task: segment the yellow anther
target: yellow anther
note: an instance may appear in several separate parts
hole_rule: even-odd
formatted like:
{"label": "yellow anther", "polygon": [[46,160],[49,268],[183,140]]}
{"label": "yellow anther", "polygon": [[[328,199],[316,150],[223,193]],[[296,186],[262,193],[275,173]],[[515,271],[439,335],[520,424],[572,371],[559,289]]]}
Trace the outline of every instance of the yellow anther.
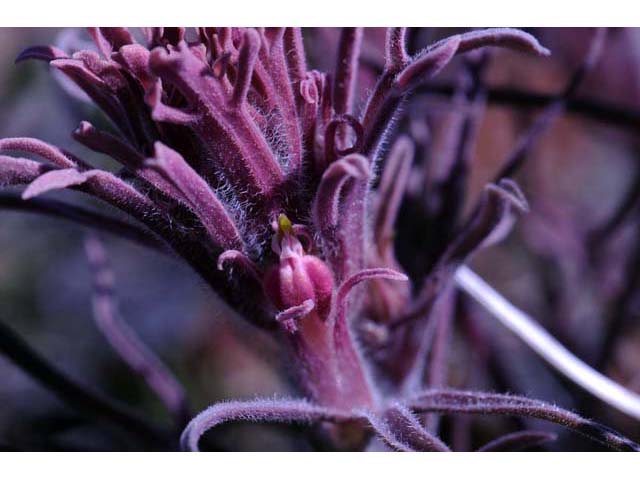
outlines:
{"label": "yellow anther", "polygon": [[279,235],[281,236],[285,234],[290,234],[292,231],[292,224],[289,218],[284,214],[280,214],[278,218],[278,225]]}

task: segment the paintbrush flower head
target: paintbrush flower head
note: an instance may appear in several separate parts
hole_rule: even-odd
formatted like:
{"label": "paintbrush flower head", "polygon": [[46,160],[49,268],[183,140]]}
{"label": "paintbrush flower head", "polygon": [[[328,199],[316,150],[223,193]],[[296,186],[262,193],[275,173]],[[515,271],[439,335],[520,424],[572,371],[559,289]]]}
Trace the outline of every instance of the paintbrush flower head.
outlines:
{"label": "paintbrush flower head", "polygon": [[[182,448],[196,449],[200,435],[208,428],[230,420],[333,422],[330,433],[335,445],[349,445],[353,429],[377,433],[389,447],[400,450],[445,450],[449,448],[422,426],[416,414],[451,411],[529,414],[561,423],[602,441],[603,435],[577,416],[566,417],[556,408],[522,398],[431,390],[422,393],[426,331],[430,316],[447,297],[454,272],[475,250],[502,239],[528,204],[515,183],[504,178],[486,187],[472,216],[445,244],[423,278],[409,277],[396,259],[394,241],[395,222],[409,183],[414,153],[412,140],[396,136],[394,128],[403,104],[417,87],[444,69],[454,56],[489,47],[504,47],[539,56],[549,53],[534,37],[520,30],[500,28],[474,31],[445,38],[413,54],[406,50],[406,28],[390,28],[387,33],[384,59],[377,82],[366,98],[357,98],[357,67],[363,31],[358,28],[342,29],[335,71],[322,72],[308,68],[300,28],[146,28],[135,34],[126,28],[90,28],[95,49],[70,52],[46,46],[28,48],[17,60],[41,59],[73,81],[111,121],[109,132],[83,121],[72,135],[77,142],[122,164],[118,172],[102,170],[60,148],[30,137],[0,140],[0,184],[27,185],[22,198],[31,199],[59,189],[73,189],[92,195],[126,213],[143,228],[142,234],[187,262],[225,301],[253,325],[271,331],[287,354],[303,400],[218,403],[195,418],[183,433]],[[3,154],[10,151],[36,156],[43,162]],[[623,449],[624,441],[617,437],[607,442]],[[360,448],[367,435],[356,435]]]}

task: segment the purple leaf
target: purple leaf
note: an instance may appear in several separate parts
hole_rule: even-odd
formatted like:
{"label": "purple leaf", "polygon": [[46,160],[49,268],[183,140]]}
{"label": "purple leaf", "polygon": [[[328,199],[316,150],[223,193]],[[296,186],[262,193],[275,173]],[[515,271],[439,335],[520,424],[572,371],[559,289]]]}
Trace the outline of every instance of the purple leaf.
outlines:
{"label": "purple leaf", "polygon": [[117,137],[109,133],[100,131],[88,122],[83,121],[73,133],[73,137],[80,143],[93,150],[110,156],[119,162],[130,171],[151,184],[161,192],[179,202],[185,202],[183,195],[171,182],[167,180],[157,171],[146,164],[144,156],[124,141]]}
{"label": "purple leaf", "polygon": [[392,72],[398,72],[411,60],[406,50],[406,39],[407,27],[395,27],[393,28],[388,28],[386,33],[385,48],[385,70]]}
{"label": "purple leaf", "polygon": [[67,152],[38,139],[23,137],[16,137],[14,138],[8,138],[0,139],[0,152],[15,151],[36,155],[44,159],[61,168],[71,168],[79,166],[86,166],[86,164]]}
{"label": "purple leaf", "polygon": [[117,50],[126,45],[136,43],[129,31],[123,27],[111,27],[105,28],[89,27],[87,30],[101,53],[109,60],[113,51]]}
{"label": "purple leaf", "polygon": [[302,400],[292,400],[284,399],[274,400],[258,399],[251,401],[229,401],[215,404],[197,415],[187,426],[181,436],[180,443],[183,450],[198,451],[198,443],[201,436],[208,430],[222,424],[235,421],[289,423],[295,422],[305,424],[315,423],[323,421],[338,422],[345,422],[357,418],[348,412],[317,406]]}
{"label": "purple leaf", "polygon": [[115,126],[128,138],[133,138],[133,127],[131,123],[132,112],[127,112],[118,98],[106,82],[87,67],[84,61],[76,58],[70,59],[57,59],[52,61],[51,65],[61,71],[82,89],[105,113],[112,121]]}
{"label": "purple leaf", "polygon": [[356,84],[356,79],[363,32],[363,28],[343,28],[341,32],[338,50],[337,61],[333,86],[333,95],[334,109],[337,115],[352,113],[354,98]]}
{"label": "purple leaf", "polygon": [[27,48],[16,57],[15,62],[16,63],[32,59],[41,60],[49,62],[56,59],[63,58],[68,58],[68,55],[60,49],[54,46],[35,46]]}
{"label": "purple leaf", "polygon": [[286,52],[287,62],[290,74],[294,82],[299,82],[305,78],[307,72],[306,57],[304,49],[301,28],[286,28],[284,36],[284,47]]}
{"label": "purple leaf", "polygon": [[460,44],[460,36],[453,36],[448,38],[441,43],[434,47],[429,49],[413,58],[398,74],[395,81],[396,86],[404,91],[413,88],[417,82],[424,80],[435,75],[446,66],[457,52]]}
{"label": "purple leaf", "polygon": [[400,439],[415,451],[428,452],[443,452],[450,451],[450,448],[437,437],[427,431],[416,416],[404,406],[400,405],[396,405],[391,407],[384,413],[384,417],[388,424],[391,431]]}
{"label": "purple leaf", "polygon": [[[337,158],[359,152],[362,147],[363,137],[363,128],[359,121],[351,115],[347,114],[343,114],[330,121],[325,129],[325,165],[331,165]],[[352,146],[346,146],[347,141],[352,137]]]}
{"label": "purple leaf", "polygon": [[504,239],[510,232],[518,216],[528,212],[529,208],[527,201],[515,182],[505,179],[496,184],[490,184],[485,187],[475,211],[460,234],[452,243],[443,256],[442,263],[460,264],[470,255],[480,248],[492,245]]}
{"label": "purple leaf", "polygon": [[336,303],[338,311],[344,309],[347,297],[355,286],[365,281],[375,279],[384,279],[398,281],[409,281],[408,277],[402,273],[388,268],[373,268],[362,270],[348,277],[340,286],[336,295]]}
{"label": "purple leaf", "polygon": [[199,218],[211,238],[217,246],[227,249],[242,246],[242,240],[234,221],[206,182],[191,168],[180,154],[159,142],[155,146],[155,156],[147,161],[147,164],[156,169],[180,192],[185,202]]}
{"label": "purple leaf", "polygon": [[491,29],[477,30],[460,35],[459,53],[464,53],[475,49],[489,46],[500,47],[516,50],[535,55],[546,56],[550,55],[550,51],[541,45],[535,37],[521,30],[512,28],[489,28]]}
{"label": "purple leaf", "polygon": [[400,452],[411,452],[415,451],[412,447],[401,440],[392,432],[386,420],[373,413],[364,411],[362,414],[367,420],[376,435],[383,441],[386,446],[395,451]]}
{"label": "purple leaf", "polygon": [[165,82],[177,88],[187,101],[198,119],[193,128],[204,147],[211,155],[214,165],[236,189],[248,198],[257,195],[268,196],[284,178],[283,170],[245,104],[239,108],[233,105],[228,89],[222,81],[209,74],[211,68],[190,50],[186,43],[182,42],[174,49],[155,48],[151,53],[149,64],[152,72],[160,77]]}
{"label": "purple leaf", "polygon": [[[396,63],[391,62],[386,65],[395,69],[385,68],[367,102],[362,117],[362,122],[365,132],[363,153],[376,161],[379,154],[380,145],[392,122],[394,116],[401,102],[412,90],[419,83],[438,73],[451,59],[456,54],[487,46],[498,46],[517,49],[540,55],[548,55],[548,51],[540,45],[534,37],[517,29],[504,29],[500,28],[477,31],[446,38],[429,46],[413,58],[404,63],[402,70],[398,72]],[[402,58],[402,53],[399,53],[403,32],[399,29],[388,32],[387,43],[387,51],[393,47],[395,57]]]}
{"label": "purple leaf", "polygon": [[236,108],[245,103],[248,92],[250,87],[254,69],[260,47],[260,37],[255,30],[249,29],[245,32],[239,54],[238,65],[238,73],[234,87],[232,102]]}
{"label": "purple leaf", "polygon": [[360,155],[352,154],[335,162],[326,170],[318,187],[312,210],[314,223],[321,236],[326,256],[333,267],[338,281],[342,280],[345,276],[362,267],[364,260],[363,256],[364,244],[364,225],[365,205],[370,173],[368,160]]}
{"label": "purple leaf", "polygon": [[271,40],[267,39],[266,42],[260,50],[260,60],[256,66],[254,81],[258,90],[262,90],[262,101],[273,105],[278,113],[280,126],[285,141],[286,155],[280,154],[281,162],[288,174],[299,175],[302,164],[302,147],[300,125],[294,92],[293,83],[287,61],[287,54],[285,50],[284,37],[286,28],[265,29],[265,35],[271,35]]}
{"label": "purple leaf", "polygon": [[405,192],[414,156],[414,145],[408,137],[402,135],[393,145],[387,157],[376,194],[376,210],[374,224],[374,236],[377,245],[378,253],[384,260],[390,260],[393,255],[393,231],[398,212]]}
{"label": "purple leaf", "polygon": [[138,79],[145,92],[151,89],[155,83],[155,79],[149,68],[149,60],[150,54],[149,50],[142,46],[137,44],[127,45],[122,47],[113,55],[113,59],[121,64]]}
{"label": "purple leaf", "polygon": [[444,414],[464,413],[469,414],[485,414],[532,417],[556,423],[561,425],[596,441],[617,450],[634,451],[640,451],[640,445],[626,438],[617,432],[597,423],[583,418],[576,414],[553,405],[541,401],[519,396],[478,392],[451,390],[428,390],[418,395],[408,402],[407,406],[417,413],[437,412]]}
{"label": "purple leaf", "polygon": [[18,158],[0,155],[0,186],[6,186],[19,185],[29,183],[41,175],[51,170],[50,166],[31,160],[23,158]]}
{"label": "purple leaf", "polygon": [[94,173],[93,171],[81,172],[73,168],[67,169],[60,169],[47,172],[32,181],[22,194],[22,199],[27,200],[53,190],[57,190],[80,185],[86,182]]}

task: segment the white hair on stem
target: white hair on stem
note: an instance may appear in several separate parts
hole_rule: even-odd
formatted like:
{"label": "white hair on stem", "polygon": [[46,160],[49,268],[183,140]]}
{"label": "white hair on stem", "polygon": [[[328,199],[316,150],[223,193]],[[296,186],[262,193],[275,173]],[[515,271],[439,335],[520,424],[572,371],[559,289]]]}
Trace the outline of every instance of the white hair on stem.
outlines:
{"label": "white hair on stem", "polygon": [[545,330],[532,318],[513,305],[479,276],[466,266],[462,266],[456,271],[455,280],[458,287],[472,297],[496,318],[499,322],[522,340],[551,365],[571,380],[601,400],[630,416],[640,421],[640,395],[629,390],[595,370],[574,355],[557,340]]}

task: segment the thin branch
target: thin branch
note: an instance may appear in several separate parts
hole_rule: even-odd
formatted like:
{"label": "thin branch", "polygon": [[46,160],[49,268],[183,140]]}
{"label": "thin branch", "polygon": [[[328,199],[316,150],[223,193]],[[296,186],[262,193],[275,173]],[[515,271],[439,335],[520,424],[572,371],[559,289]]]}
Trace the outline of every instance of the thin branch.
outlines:
{"label": "thin branch", "polygon": [[53,393],[71,406],[93,418],[99,418],[107,421],[138,436],[148,444],[165,448],[169,446],[165,432],[150,424],[133,413],[123,406],[94,392],[72,380],[32,349],[25,341],[4,322],[0,321],[0,352]]}
{"label": "thin branch", "polygon": [[46,215],[71,221],[81,226],[101,231],[130,241],[144,247],[164,253],[169,253],[168,247],[151,233],[128,222],[111,217],[95,211],[56,200],[36,198],[24,201],[19,194],[14,192],[0,192],[0,207],[13,210]]}
{"label": "thin branch", "polygon": [[584,389],[608,404],[640,421],[640,395],[627,389],[598,372],[576,357],[530,317],[518,309],[466,266],[462,266],[457,271],[455,279],[458,286],[494,315],[496,319],[515,334],[555,368]]}
{"label": "thin branch", "polygon": [[[637,243],[628,256],[624,268],[624,285],[619,294],[615,296],[609,308],[609,318],[602,335],[603,339],[596,363],[597,368],[604,368],[606,363],[611,357],[627,326],[630,326],[630,320],[636,319],[633,304],[638,293],[638,289],[640,285],[640,244]],[[634,226],[635,239],[640,233],[640,224]]]}
{"label": "thin branch", "polygon": [[[565,113],[582,116],[590,120],[612,126],[629,129],[635,131],[640,129],[640,111],[634,108],[586,97],[574,97],[565,101]],[[494,87],[487,87],[486,94],[486,100],[491,106],[524,109],[536,109],[545,108],[557,98],[557,94],[546,94],[525,90],[515,87],[508,87],[498,86]],[[416,90],[417,94],[435,95],[453,97],[457,90],[455,84],[439,83],[421,85]]]}
{"label": "thin branch", "polygon": [[573,74],[561,92],[534,121],[527,131],[520,138],[516,146],[509,155],[495,178],[496,182],[503,178],[512,176],[520,168],[534,144],[551,126],[558,117],[564,112],[567,100],[573,96],[586,76],[594,67],[602,53],[606,37],[606,29],[598,28],[595,33],[590,44],[585,58]]}
{"label": "thin branch", "polygon": [[624,222],[636,210],[640,200],[640,169],[636,171],[635,176],[628,190],[610,217],[600,225],[596,226],[588,233],[587,240],[592,255],[597,256],[603,244]]}
{"label": "thin branch", "polygon": [[521,451],[528,448],[541,445],[541,444],[553,441],[557,439],[557,435],[552,433],[530,430],[525,430],[508,434],[497,438],[485,444],[476,451],[481,452],[494,452]]}

